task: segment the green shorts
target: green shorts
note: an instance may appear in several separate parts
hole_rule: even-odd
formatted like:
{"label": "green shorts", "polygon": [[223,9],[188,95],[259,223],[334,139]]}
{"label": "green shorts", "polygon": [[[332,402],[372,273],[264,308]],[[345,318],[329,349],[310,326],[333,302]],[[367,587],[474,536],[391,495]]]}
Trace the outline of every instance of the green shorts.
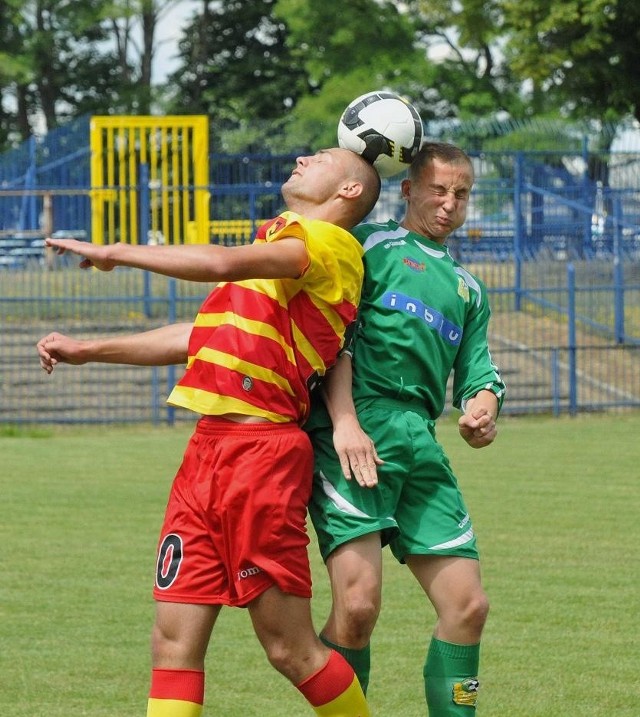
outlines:
{"label": "green shorts", "polygon": [[478,559],[478,550],[471,521],[455,477],[443,449],[436,439],[434,422],[430,420],[421,407],[387,399],[376,399],[358,407],[359,420],[363,429],[374,442],[378,454],[385,464],[378,467],[379,484],[374,488],[361,488],[353,478],[348,481],[344,478],[333,446],[331,426],[318,421],[309,431],[315,454],[314,483],[309,509],[323,559],[339,546],[360,536],[380,531],[383,545],[389,544],[394,556],[402,563],[406,555],[439,555],[468,557]]}

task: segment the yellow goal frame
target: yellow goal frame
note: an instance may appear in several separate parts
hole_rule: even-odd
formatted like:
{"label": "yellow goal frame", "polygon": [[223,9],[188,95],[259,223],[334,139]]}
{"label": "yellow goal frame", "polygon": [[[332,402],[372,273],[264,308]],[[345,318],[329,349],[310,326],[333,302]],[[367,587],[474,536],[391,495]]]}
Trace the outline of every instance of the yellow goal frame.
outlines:
{"label": "yellow goal frame", "polygon": [[[120,241],[130,243],[209,243],[209,156],[208,117],[198,116],[93,116],[90,123],[91,217],[92,242],[102,244]],[[147,227],[147,237],[140,237],[141,227]],[[148,212],[148,216],[141,216],[141,208]],[[140,181],[148,182],[148,186],[142,186]]]}

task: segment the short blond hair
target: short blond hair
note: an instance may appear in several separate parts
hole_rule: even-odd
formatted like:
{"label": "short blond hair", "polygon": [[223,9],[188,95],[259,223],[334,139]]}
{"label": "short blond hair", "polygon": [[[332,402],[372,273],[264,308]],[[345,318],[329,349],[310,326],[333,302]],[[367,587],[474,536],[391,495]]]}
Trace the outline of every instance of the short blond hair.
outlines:
{"label": "short blond hair", "polygon": [[411,163],[409,170],[409,178],[413,181],[419,179],[426,164],[434,160],[438,160],[449,164],[464,163],[468,165],[471,172],[471,177],[474,178],[474,173],[473,164],[469,156],[461,149],[453,144],[441,142],[425,142]]}

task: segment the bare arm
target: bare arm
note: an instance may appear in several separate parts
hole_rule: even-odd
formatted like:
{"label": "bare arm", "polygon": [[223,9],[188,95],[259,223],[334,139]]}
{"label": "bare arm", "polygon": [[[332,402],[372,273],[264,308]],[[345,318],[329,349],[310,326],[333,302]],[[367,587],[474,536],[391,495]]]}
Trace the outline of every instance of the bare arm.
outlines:
{"label": "bare arm", "polygon": [[480,448],[490,445],[497,436],[498,399],[492,391],[480,390],[475,397],[468,399],[465,408],[465,412],[458,421],[459,432],[462,437],[471,447]]}
{"label": "bare arm", "polygon": [[49,333],[36,344],[41,366],[49,375],[58,363],[66,363],[74,365],[80,365],[91,362],[124,364],[146,366],[159,366],[186,363],[188,352],[188,342],[192,327],[192,323],[179,323],[140,333],[105,338],[78,340],[56,332]]}
{"label": "bare arm", "polygon": [[106,245],[99,245],[72,239],[55,239],[47,238],[46,243],[60,254],[71,252],[82,257],[80,268],[94,267],[103,271],[110,271],[119,266],[137,268],[180,279],[201,282],[236,281],[253,278],[296,278],[301,275],[308,263],[308,255],[304,242],[296,238],[285,238],[269,243],[261,243],[235,247],[226,247],[214,245],[177,245],[163,246],[133,245],[121,243]]}
{"label": "bare arm", "polygon": [[323,394],[327,408],[333,424],[333,442],[345,477],[350,480],[352,474],[362,487],[374,487],[378,482],[376,466],[383,463],[378,456],[373,442],[360,426],[352,396],[352,368],[350,355],[343,354],[328,374],[323,385]]}

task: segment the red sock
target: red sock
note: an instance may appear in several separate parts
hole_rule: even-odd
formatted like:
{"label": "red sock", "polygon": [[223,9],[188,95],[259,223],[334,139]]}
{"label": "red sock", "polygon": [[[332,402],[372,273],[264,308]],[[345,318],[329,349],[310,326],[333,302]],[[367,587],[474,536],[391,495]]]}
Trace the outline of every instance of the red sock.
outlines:
{"label": "red sock", "polygon": [[343,656],[333,650],[325,666],[296,686],[310,704],[315,707],[323,705],[332,701],[345,692],[352,684],[355,677],[355,672]]}
{"label": "red sock", "polygon": [[204,697],[204,672],[195,670],[183,670],[153,669],[150,693],[150,697],[161,699],[170,699],[188,701],[203,705]]}

